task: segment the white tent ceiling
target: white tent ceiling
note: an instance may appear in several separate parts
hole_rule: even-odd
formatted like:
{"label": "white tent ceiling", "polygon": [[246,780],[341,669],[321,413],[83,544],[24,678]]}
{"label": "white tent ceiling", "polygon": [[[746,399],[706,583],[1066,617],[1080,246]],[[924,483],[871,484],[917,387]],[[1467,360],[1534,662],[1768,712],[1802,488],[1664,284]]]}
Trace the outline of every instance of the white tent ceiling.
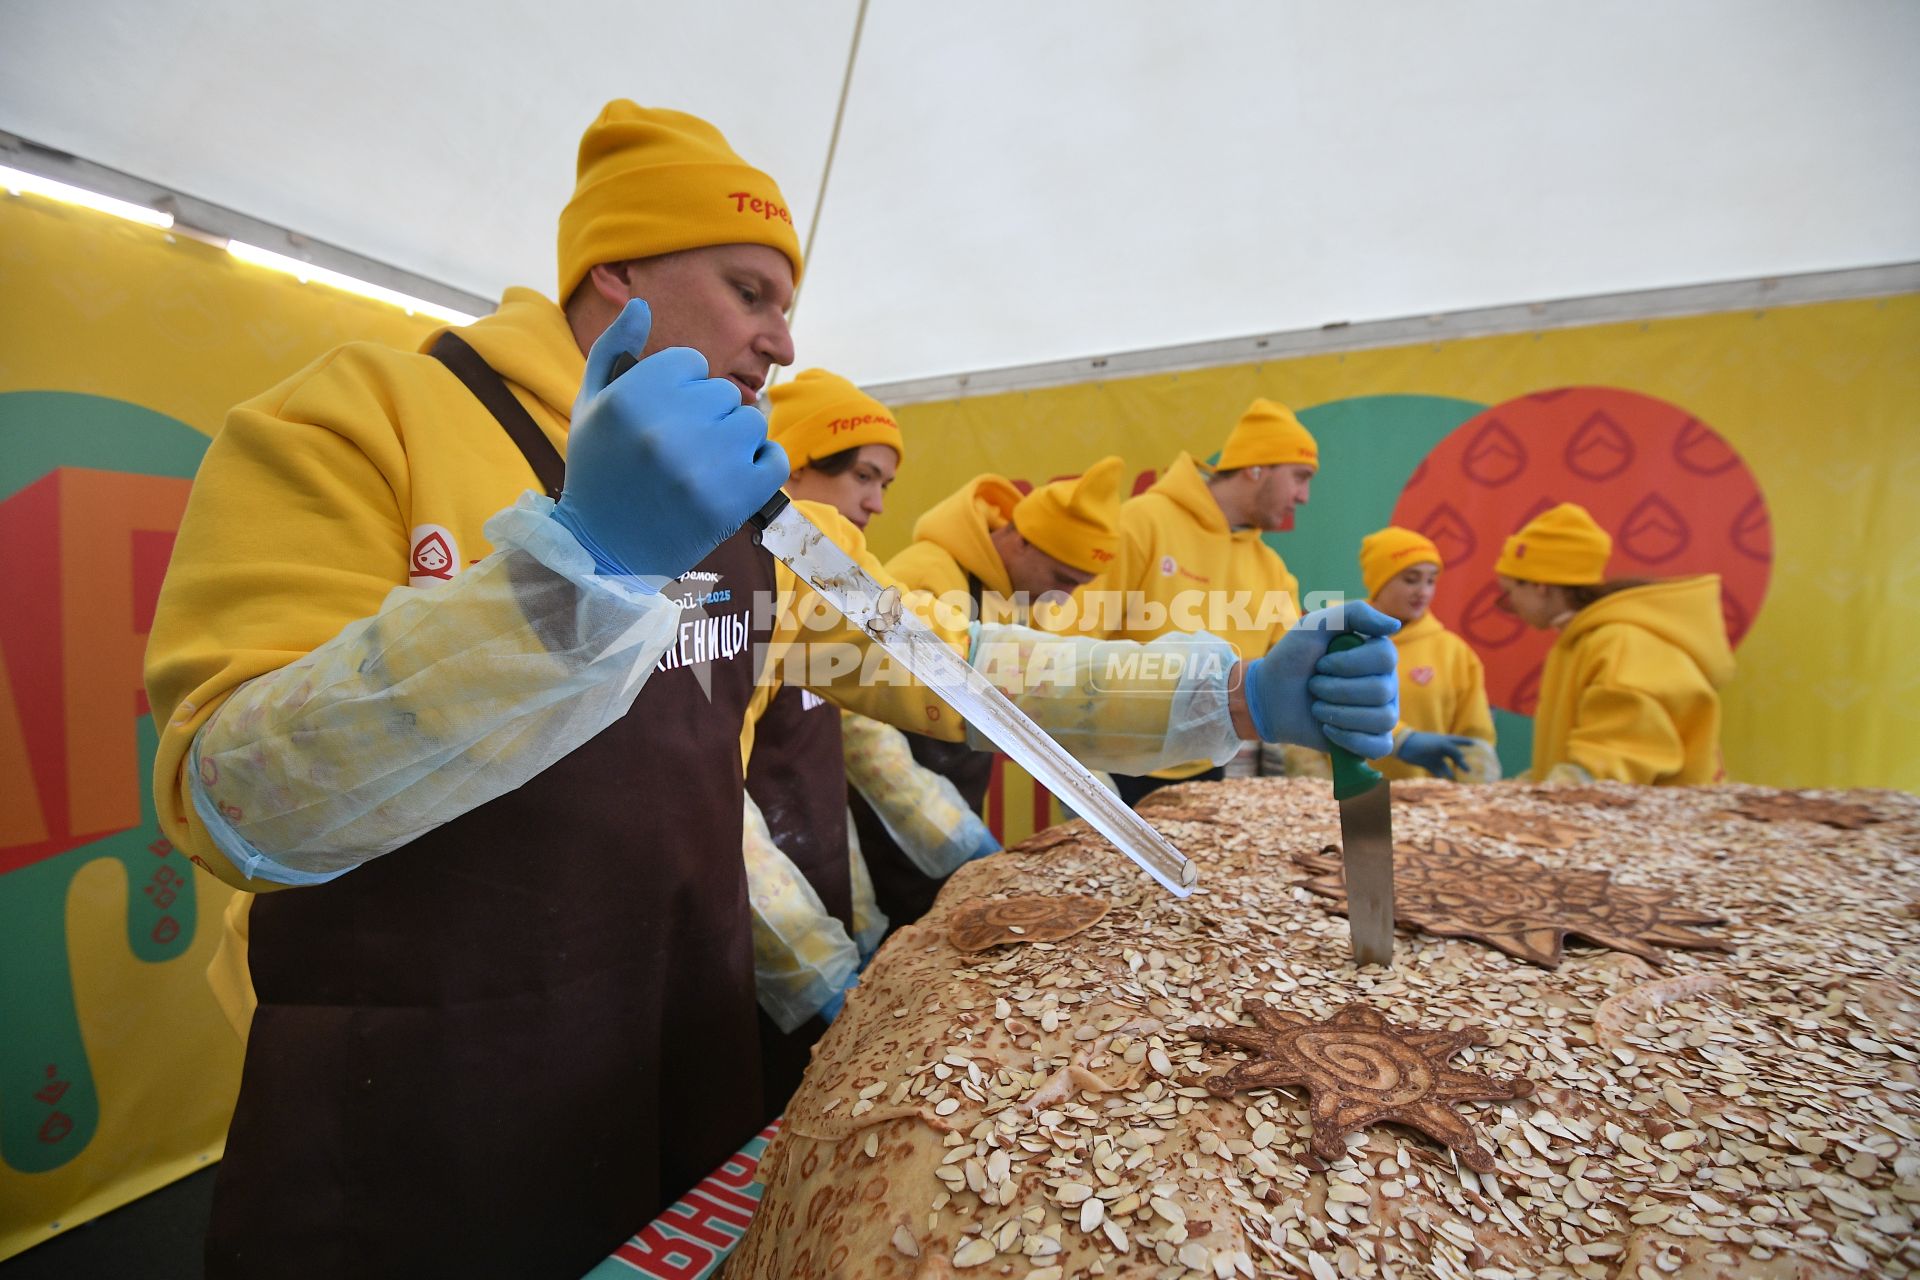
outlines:
{"label": "white tent ceiling", "polygon": [[[796,330],[801,360],[873,382],[1327,324],[1716,280],[1920,259],[1920,5],[1905,0],[1401,1],[871,0]],[[577,134],[609,96],[676,106],[715,120],[743,154],[779,179],[803,229],[813,215],[859,1],[373,0],[0,0],[0,128],[485,296],[516,282],[552,289],[552,223],[568,192]]]}

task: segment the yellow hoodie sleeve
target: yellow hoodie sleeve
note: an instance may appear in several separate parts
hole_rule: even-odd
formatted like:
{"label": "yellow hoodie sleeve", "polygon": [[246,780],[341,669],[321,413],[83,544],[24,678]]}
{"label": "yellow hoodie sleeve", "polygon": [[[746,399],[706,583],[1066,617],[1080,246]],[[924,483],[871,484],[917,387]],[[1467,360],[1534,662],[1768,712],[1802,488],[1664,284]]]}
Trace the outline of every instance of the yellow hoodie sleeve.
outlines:
{"label": "yellow hoodie sleeve", "polygon": [[1686,755],[1682,737],[1660,695],[1674,657],[1665,645],[1636,628],[1621,626],[1598,629],[1581,638],[1575,670],[1574,707],[1561,758],[1580,767],[1595,779],[1650,784],[1668,780],[1681,769]]}
{"label": "yellow hoodie sleeve", "polygon": [[1595,682],[1581,693],[1566,752],[1569,761],[1586,770],[1595,779],[1647,784],[1659,782],[1678,772],[1685,759],[1680,736],[1660,700],[1643,690],[1612,682]]}
{"label": "yellow hoodie sleeve", "polygon": [[1474,738],[1491,744],[1497,741],[1485,684],[1484,665],[1477,655],[1461,640],[1456,651],[1456,673],[1458,693],[1450,732]]}

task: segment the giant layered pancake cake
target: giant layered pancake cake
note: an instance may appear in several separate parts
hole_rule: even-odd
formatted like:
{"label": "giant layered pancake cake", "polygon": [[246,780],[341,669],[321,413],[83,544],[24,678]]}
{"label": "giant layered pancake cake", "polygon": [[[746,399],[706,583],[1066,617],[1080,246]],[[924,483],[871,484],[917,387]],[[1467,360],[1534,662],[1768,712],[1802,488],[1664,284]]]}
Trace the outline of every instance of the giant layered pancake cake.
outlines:
{"label": "giant layered pancake cake", "polygon": [[[960,869],[926,919],[891,938],[821,1045],[763,1168],[766,1196],[727,1274],[734,1280],[888,1277],[1437,1276],[1455,1279],[1891,1275],[1920,1271],[1920,918],[1920,799],[1894,792],[1796,796],[1737,787],[1683,790],[1395,785],[1395,840],[1409,869],[1393,970],[1353,968],[1337,868],[1338,813],[1324,782],[1251,780],[1186,786],[1155,795],[1146,812],[1200,867],[1200,889],[1184,903],[1165,894],[1079,822]],[[982,901],[1061,897],[1060,920],[1031,900],[989,909]]]}

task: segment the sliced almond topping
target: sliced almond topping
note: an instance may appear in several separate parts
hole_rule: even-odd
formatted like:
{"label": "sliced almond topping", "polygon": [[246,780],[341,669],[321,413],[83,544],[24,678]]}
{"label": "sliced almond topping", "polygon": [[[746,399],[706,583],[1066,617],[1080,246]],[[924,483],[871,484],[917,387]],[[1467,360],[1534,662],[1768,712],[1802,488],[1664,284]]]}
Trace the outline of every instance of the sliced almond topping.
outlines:
{"label": "sliced almond topping", "polygon": [[992,1242],[979,1237],[973,1237],[962,1243],[956,1251],[953,1258],[953,1266],[961,1268],[969,1268],[981,1265],[991,1260],[995,1255],[996,1251]]}

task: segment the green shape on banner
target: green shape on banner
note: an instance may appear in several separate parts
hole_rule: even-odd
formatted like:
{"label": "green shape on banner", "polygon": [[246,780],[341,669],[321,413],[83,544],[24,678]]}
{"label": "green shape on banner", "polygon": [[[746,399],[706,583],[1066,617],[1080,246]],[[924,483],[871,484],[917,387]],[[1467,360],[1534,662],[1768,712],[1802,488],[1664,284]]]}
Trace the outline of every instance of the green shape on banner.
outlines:
{"label": "green shape on banner", "polygon": [[23,391],[0,394],[0,500],[62,466],[192,479],[210,438],[179,420],[136,404],[79,393]]}
{"label": "green shape on banner", "polygon": [[1321,463],[1307,504],[1296,512],[1295,530],[1265,537],[1299,580],[1303,596],[1341,591],[1350,599],[1365,599],[1358,563],[1359,544],[1365,536],[1387,525],[1406,483],[1435,446],[1487,406],[1465,400],[1421,395],[1376,395],[1339,400],[1297,411],[1301,422],[1316,436]]}
{"label": "green shape on banner", "polygon": [[[1308,504],[1297,513],[1295,531],[1267,535],[1266,541],[1280,553],[1300,582],[1303,596],[1336,591],[1351,599],[1365,598],[1357,560],[1361,540],[1389,523],[1403,489],[1434,447],[1487,406],[1460,399],[1413,395],[1381,395],[1338,400],[1299,411],[1299,416],[1318,441],[1321,463]],[[1494,708],[1496,748],[1504,776],[1511,777],[1531,766],[1532,719]]]}
{"label": "green shape on banner", "polygon": [[[197,895],[191,863],[160,836],[150,790],[143,786],[138,824],[0,875],[0,1053],[0,1159],[17,1171],[36,1174],[61,1167],[83,1152],[98,1128],[100,1110],[73,990],[66,923],[72,884],[82,868],[103,857],[118,860],[126,874],[125,942],[133,957],[150,965],[176,960],[190,948],[197,928]],[[75,393],[19,392],[0,394],[0,501],[62,466],[182,478],[193,477],[209,439],[172,417],[126,402]],[[140,775],[150,776],[158,738],[151,716],[131,716]]]}
{"label": "green shape on banner", "polygon": [[1500,762],[1503,777],[1513,778],[1530,768],[1534,727],[1532,718],[1493,706],[1492,713],[1497,741],[1496,753]]}

